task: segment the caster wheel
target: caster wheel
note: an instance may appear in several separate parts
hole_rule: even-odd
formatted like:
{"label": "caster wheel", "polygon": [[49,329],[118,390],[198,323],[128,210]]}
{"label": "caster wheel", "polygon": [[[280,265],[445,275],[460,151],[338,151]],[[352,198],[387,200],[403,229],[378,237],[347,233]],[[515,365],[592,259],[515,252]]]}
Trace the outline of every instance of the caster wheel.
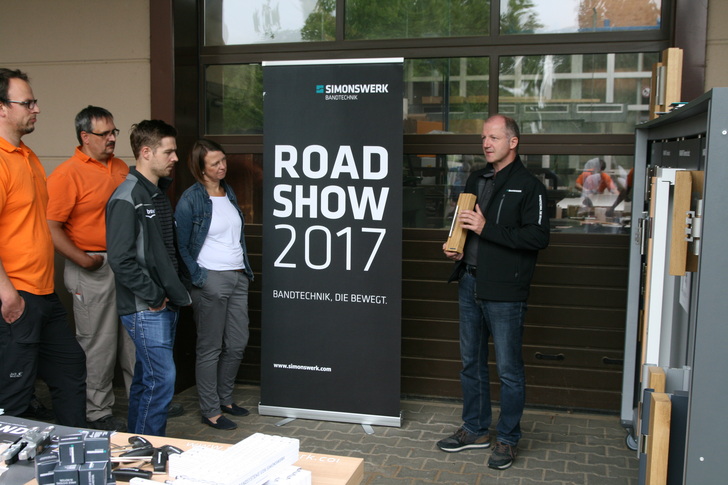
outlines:
{"label": "caster wheel", "polygon": [[635,451],[637,450],[638,446],[637,440],[633,437],[632,432],[628,433],[625,439],[625,443],[628,449]]}

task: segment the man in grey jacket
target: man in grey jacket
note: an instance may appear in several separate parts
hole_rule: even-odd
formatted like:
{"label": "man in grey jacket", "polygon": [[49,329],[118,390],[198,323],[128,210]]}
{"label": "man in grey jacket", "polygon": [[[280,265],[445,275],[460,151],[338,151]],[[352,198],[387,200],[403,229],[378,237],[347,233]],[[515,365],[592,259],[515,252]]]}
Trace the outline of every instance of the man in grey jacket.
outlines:
{"label": "man in grey jacket", "polygon": [[165,122],[158,120],[145,120],[132,127],[130,139],[137,166],[131,168],[126,180],[112,194],[107,206],[107,245],[108,259],[116,277],[117,307],[122,323],[136,345],[136,364],[129,399],[128,430],[132,433],[164,436],[166,431],[167,409],[173,396],[176,372],[173,356],[173,350],[179,307],[191,304],[191,299],[180,277],[181,266],[176,249],[173,214],[170,202],[164,192],[171,182],[170,175],[178,159],[176,153],[176,130]]}

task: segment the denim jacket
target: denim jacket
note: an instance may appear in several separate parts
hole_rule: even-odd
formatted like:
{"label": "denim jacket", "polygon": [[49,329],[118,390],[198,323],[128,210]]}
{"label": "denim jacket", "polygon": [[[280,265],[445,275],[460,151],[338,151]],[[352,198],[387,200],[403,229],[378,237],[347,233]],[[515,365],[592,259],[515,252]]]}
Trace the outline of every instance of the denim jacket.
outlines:
{"label": "denim jacket", "polygon": [[[192,284],[198,287],[203,287],[207,277],[207,270],[197,264],[197,259],[208,233],[210,227],[212,214],[212,202],[204,186],[197,181],[183,193],[176,207],[175,216],[177,227],[178,244],[181,257],[190,272]],[[245,243],[244,227],[245,223],[243,214],[238,205],[235,194],[228,184],[223,180],[221,184],[227,196],[239,213],[242,223],[240,243],[243,251],[245,267],[244,271],[247,277],[252,280],[253,276]]]}

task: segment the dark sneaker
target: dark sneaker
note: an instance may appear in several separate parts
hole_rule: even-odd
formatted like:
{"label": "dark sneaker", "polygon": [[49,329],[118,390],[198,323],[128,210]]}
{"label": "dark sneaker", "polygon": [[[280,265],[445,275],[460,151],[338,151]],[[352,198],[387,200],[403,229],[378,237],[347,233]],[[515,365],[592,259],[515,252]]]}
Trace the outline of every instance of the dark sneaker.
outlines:
{"label": "dark sneaker", "polygon": [[502,470],[509,468],[512,464],[517,455],[517,446],[508,444],[498,441],[489,459],[488,464],[490,468]]}
{"label": "dark sneaker", "polygon": [[489,434],[481,435],[479,436],[471,433],[461,427],[451,436],[438,441],[437,445],[442,451],[451,452],[458,452],[466,449],[489,448],[490,446],[490,439]]}
{"label": "dark sneaker", "polygon": [[127,424],[123,419],[115,417],[112,415],[108,415],[94,421],[87,421],[87,427],[93,429],[100,430],[113,431],[126,432],[127,428]]}
{"label": "dark sneaker", "polygon": [[177,417],[183,415],[185,411],[184,407],[181,403],[177,403],[173,402],[169,405],[168,410],[168,418]]}

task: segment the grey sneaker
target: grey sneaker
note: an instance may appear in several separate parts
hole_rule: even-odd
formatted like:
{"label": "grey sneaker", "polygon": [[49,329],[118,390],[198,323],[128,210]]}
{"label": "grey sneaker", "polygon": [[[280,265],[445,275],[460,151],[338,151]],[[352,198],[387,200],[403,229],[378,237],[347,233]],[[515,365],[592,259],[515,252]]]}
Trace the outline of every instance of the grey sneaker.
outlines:
{"label": "grey sneaker", "polygon": [[448,452],[458,452],[467,449],[474,449],[479,448],[484,449],[490,447],[490,439],[489,434],[481,435],[479,436],[471,433],[461,427],[451,436],[443,439],[437,442],[437,446],[443,451]]}
{"label": "grey sneaker", "polygon": [[498,441],[497,441],[494,449],[488,462],[488,466],[494,469],[505,470],[511,466],[517,455],[517,446],[508,444]]}

